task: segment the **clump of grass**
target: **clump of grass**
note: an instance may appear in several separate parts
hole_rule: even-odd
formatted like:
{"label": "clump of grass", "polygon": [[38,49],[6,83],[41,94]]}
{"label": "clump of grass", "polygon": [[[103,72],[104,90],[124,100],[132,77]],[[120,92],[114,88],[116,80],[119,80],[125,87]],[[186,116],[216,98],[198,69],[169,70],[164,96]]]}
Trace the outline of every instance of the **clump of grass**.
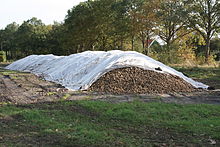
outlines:
{"label": "clump of grass", "polygon": [[71,95],[72,94],[67,93],[63,95],[65,96],[62,97],[62,100],[64,100],[68,99]]}
{"label": "clump of grass", "polygon": [[12,103],[10,102],[0,102],[0,106],[3,105],[8,105]]}
{"label": "clump of grass", "polygon": [[56,95],[58,93],[56,92],[49,92],[45,95],[49,96]]}

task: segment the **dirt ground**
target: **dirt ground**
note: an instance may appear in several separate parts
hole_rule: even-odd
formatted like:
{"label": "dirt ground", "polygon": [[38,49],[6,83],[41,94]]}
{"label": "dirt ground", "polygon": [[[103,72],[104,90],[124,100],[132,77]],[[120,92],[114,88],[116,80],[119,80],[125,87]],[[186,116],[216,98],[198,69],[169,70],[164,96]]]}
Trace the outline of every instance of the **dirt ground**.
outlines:
{"label": "dirt ground", "polygon": [[[6,103],[21,104],[25,104],[43,102],[53,101],[68,100],[79,100],[86,99],[95,100],[108,101],[113,103],[122,102],[127,102],[131,101],[138,100],[145,102],[163,102],[167,103],[190,104],[200,104],[204,103],[209,104],[220,104],[220,89],[209,91],[202,91],[190,93],[181,93],[163,94],[151,95],[147,94],[131,95],[115,95],[103,93],[98,93],[89,91],[80,91],[76,92],[70,91],[66,89],[62,86],[58,84],[52,82],[46,81],[39,77],[30,73],[19,72],[11,71],[3,69],[4,65],[0,65],[0,105]],[[204,84],[209,84],[208,82]]]}

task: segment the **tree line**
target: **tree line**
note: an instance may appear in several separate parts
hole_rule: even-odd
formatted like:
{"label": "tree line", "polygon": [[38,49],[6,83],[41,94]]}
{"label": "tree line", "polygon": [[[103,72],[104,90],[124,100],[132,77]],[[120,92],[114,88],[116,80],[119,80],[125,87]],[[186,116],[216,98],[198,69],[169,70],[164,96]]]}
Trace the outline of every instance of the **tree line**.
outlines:
{"label": "tree line", "polygon": [[[34,17],[26,21],[19,25],[14,22],[8,25],[3,29],[0,30],[0,36],[1,50],[5,51],[8,59],[18,59],[31,54],[44,54],[67,55],[82,52],[88,50],[132,50],[141,52],[145,54],[156,58],[165,62],[172,62],[176,57],[185,58],[192,58],[203,57],[204,62],[208,62],[210,58],[214,54],[219,55],[220,49],[218,34],[220,30],[220,0],[89,0],[79,4],[68,11],[63,23],[56,22],[51,25],[45,25],[41,20]],[[156,38],[164,43],[158,43],[159,41],[152,42]]]}

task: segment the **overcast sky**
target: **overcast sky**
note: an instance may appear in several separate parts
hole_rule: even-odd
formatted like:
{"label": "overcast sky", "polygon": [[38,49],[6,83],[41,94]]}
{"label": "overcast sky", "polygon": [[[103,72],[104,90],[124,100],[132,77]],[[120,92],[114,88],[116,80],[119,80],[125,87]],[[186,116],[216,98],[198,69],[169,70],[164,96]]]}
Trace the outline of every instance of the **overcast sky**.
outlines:
{"label": "overcast sky", "polygon": [[29,19],[33,17],[37,17],[37,18],[42,20],[44,24],[51,24],[55,21],[59,21],[57,22],[63,21],[67,13],[67,11],[73,7],[81,2],[86,1],[84,0],[0,0],[0,29],[1,29],[5,28],[7,24],[9,24],[13,22],[20,24],[24,21]]}

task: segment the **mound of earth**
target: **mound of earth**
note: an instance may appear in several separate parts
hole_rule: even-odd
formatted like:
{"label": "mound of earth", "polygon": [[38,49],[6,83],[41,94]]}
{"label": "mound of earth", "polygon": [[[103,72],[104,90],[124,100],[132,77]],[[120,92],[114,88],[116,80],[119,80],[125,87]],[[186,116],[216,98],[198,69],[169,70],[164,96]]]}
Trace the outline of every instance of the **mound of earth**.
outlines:
{"label": "mound of earth", "polygon": [[143,93],[152,94],[172,93],[177,92],[194,92],[199,90],[181,78],[177,76],[169,74],[162,73],[149,70],[144,70],[140,68],[136,67],[125,67],[127,68],[122,68],[113,70],[105,74],[101,77],[94,83],[91,85],[90,90],[98,92],[102,92],[116,94],[121,94],[125,93],[134,94],[145,94]]}

